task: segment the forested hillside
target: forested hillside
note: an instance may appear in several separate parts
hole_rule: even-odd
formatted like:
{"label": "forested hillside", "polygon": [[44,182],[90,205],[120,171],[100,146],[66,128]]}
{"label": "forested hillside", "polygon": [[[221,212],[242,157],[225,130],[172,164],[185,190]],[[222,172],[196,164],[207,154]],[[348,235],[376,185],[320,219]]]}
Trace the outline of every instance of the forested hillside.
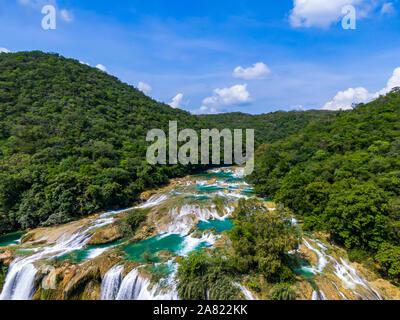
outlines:
{"label": "forested hillside", "polygon": [[178,109],[173,109],[146,96],[140,91],[99,70],[80,63],[72,59],[66,59],[56,54],[37,52],[0,53],[0,233],[15,230],[62,223],[104,210],[132,206],[142,191],[164,184],[171,177],[183,175],[197,168],[180,166],[150,166],[145,159],[148,144],[144,140],[149,129],[160,128],[167,132],[169,121],[177,119],[179,129],[188,128],[255,128],[257,141],[274,141],[306,126],[312,119],[321,117],[327,112],[279,113],[260,116],[239,115],[195,116]]}
{"label": "forested hillside", "polygon": [[47,54],[39,52],[24,52],[12,54],[0,54],[0,232],[23,228],[61,223],[109,208],[131,206],[143,190],[168,182],[169,177],[185,174],[191,168],[179,166],[150,166],[145,162],[146,146],[145,138],[149,129],[158,128],[167,130],[169,121],[179,119],[179,125],[197,129],[205,127],[200,120],[188,113],[154,101],[136,89],[97,69],[81,64],[75,60],[62,58],[56,54]]}
{"label": "forested hillside", "polygon": [[309,230],[322,230],[328,232],[334,241],[352,249],[351,255],[356,259],[373,255],[385,273],[393,279],[399,281],[400,275],[400,101],[400,90],[395,88],[392,92],[366,105],[361,104],[351,111],[346,111],[312,124],[296,134],[271,144],[263,144],[257,152],[255,172],[248,178],[248,182],[255,183],[257,194],[270,197],[292,210],[304,220],[304,227]]}
{"label": "forested hillside", "polygon": [[280,111],[272,113],[256,115],[252,115],[238,112],[222,114],[201,115],[200,118],[206,121],[209,126],[217,128],[221,130],[225,128],[234,129],[255,129],[255,144],[259,145],[263,143],[268,143],[276,141],[296,132],[301,129],[302,129],[312,122],[324,118],[334,116],[337,112],[317,110],[311,110],[309,111],[296,111],[286,112]]}

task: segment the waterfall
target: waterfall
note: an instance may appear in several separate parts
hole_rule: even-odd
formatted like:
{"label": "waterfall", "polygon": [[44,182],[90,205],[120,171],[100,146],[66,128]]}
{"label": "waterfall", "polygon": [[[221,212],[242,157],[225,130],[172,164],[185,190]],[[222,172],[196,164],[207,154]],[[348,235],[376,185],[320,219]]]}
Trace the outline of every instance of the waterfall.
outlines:
{"label": "waterfall", "polygon": [[146,208],[153,207],[168,199],[169,198],[165,195],[160,195],[162,196],[153,196],[148,199],[145,203],[134,208]]}
{"label": "waterfall", "polygon": [[239,288],[242,292],[246,299],[247,300],[258,300],[258,298],[253,295],[249,290],[242,285],[238,283],[233,283],[233,285]]}
{"label": "waterfall", "polygon": [[60,256],[73,251],[78,250],[85,246],[90,239],[91,236],[84,232],[79,231],[69,237],[65,234],[57,240],[54,246],[40,248],[37,252],[30,256],[23,258],[16,259],[10,266],[4,282],[3,290],[0,295],[0,300],[27,300],[31,299],[34,293],[34,282],[37,270],[34,263],[41,259]]}
{"label": "waterfall", "polygon": [[117,295],[116,300],[137,300],[139,293],[142,288],[143,282],[141,278],[140,279],[138,283],[139,274],[137,269],[134,269],[123,279],[122,283]]}
{"label": "waterfall", "polygon": [[116,300],[178,300],[178,296],[176,292],[175,285],[171,283],[171,281],[175,274],[171,275],[169,279],[166,280],[168,285],[168,291],[164,293],[161,293],[161,288],[159,288],[159,285],[154,285],[151,290],[148,289],[150,285],[150,279],[145,279],[139,275],[138,269],[134,269],[124,278],[122,282],[116,298]]}
{"label": "waterfall", "polygon": [[102,279],[101,292],[100,299],[103,300],[114,300],[116,297],[118,293],[121,284],[122,278],[123,267],[122,265],[118,265],[113,267],[105,274],[103,281]]}
{"label": "waterfall", "polygon": [[[361,296],[359,292],[356,291],[360,285],[362,287],[366,290],[365,298],[369,299],[382,300],[382,298],[376,290],[370,286],[370,284],[364,279],[359,276],[355,268],[349,265],[350,264],[340,257],[340,262],[325,252],[328,248],[322,244],[319,240],[310,239],[310,241],[316,244],[319,248],[314,247],[305,239],[303,239],[304,244],[311,250],[317,254],[318,258],[318,263],[317,267],[304,267],[303,269],[311,272],[315,274],[322,274],[325,268],[329,265],[333,268],[333,272],[342,282],[344,288],[352,290],[354,294]],[[341,296],[343,297],[343,294],[338,290]],[[321,292],[322,296],[324,294]]]}
{"label": "waterfall", "polygon": [[0,300],[27,300],[31,299],[34,293],[34,280],[37,270],[32,263],[23,260],[13,262],[10,266],[9,271],[6,277],[3,289],[0,295]]}
{"label": "waterfall", "polygon": [[317,291],[314,290],[312,296],[312,300],[328,300],[326,296],[321,290]]}
{"label": "waterfall", "polygon": [[210,234],[203,235],[199,238],[195,238],[190,235],[186,236],[178,252],[178,255],[182,256],[186,256],[187,255],[191,252],[197,249],[199,246],[204,245],[210,247],[214,244],[216,240],[220,236],[214,236],[213,234],[209,233]]}

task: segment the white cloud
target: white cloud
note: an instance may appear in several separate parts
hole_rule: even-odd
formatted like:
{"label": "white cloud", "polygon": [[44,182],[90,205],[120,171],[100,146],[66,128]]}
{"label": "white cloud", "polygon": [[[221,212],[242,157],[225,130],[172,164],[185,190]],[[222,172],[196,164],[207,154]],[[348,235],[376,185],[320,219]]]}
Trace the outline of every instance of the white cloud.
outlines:
{"label": "white cloud", "polygon": [[357,18],[359,19],[367,17],[372,10],[377,6],[377,0],[302,0],[293,0],[294,7],[290,13],[289,21],[292,27],[314,27],[327,28],[332,24],[337,22],[343,18],[342,8],[348,5],[352,5],[356,7],[357,13]]}
{"label": "white cloud", "polygon": [[371,93],[366,89],[362,87],[354,88],[350,88],[344,91],[339,91],[333,99],[332,101],[326,103],[322,109],[327,110],[344,110],[351,109],[353,104],[361,103],[365,103],[377,98],[381,95],[384,95],[390,92],[394,87],[400,87],[400,67],[394,70],[392,77],[388,81],[386,87],[379,91],[375,93]]}
{"label": "white cloud", "polygon": [[89,66],[89,63],[83,62],[84,61],[79,61],[79,63],[85,65]]}
{"label": "white cloud", "polygon": [[144,82],[139,81],[137,89],[138,88],[141,91],[146,94],[148,94],[152,91],[152,87],[148,84]]}
{"label": "white cloud", "polygon": [[183,95],[182,93],[178,93],[172,100],[169,104],[172,108],[179,108],[181,105],[183,101]]}
{"label": "white cloud", "polygon": [[213,96],[203,99],[203,105],[214,106],[214,107],[232,105],[242,104],[250,102],[250,95],[247,89],[247,83],[242,85],[235,85],[229,88],[218,89],[218,88],[214,90]]}
{"label": "white cloud", "polygon": [[240,78],[248,80],[257,79],[263,79],[270,73],[270,69],[263,63],[262,62],[258,62],[253,65],[253,67],[244,68],[240,66],[239,66],[234,70],[233,75],[235,78]]}
{"label": "white cloud", "polygon": [[382,16],[385,15],[391,15],[395,13],[396,11],[392,2],[387,2],[389,3],[384,3],[382,6],[380,13]]}
{"label": "white cloud", "polygon": [[107,72],[107,68],[103,65],[101,64],[99,64],[95,67],[98,68],[100,70],[104,72]]}
{"label": "white cloud", "polygon": [[10,53],[11,51],[5,48],[1,48],[0,46],[0,53]]}
{"label": "white cloud", "polygon": [[342,110],[351,109],[353,103],[367,102],[373,99],[374,95],[369,93],[366,89],[362,87],[356,88],[350,88],[344,91],[339,91],[333,99],[333,100],[325,104],[323,108],[325,110]]}
{"label": "white cloud", "polygon": [[219,107],[224,107],[232,105],[238,105],[245,104],[251,101],[250,94],[247,90],[247,84],[243,84],[241,85],[235,85],[229,88],[225,88],[221,89],[218,88],[213,91],[213,95],[204,99],[202,105],[199,110],[194,110],[193,113],[216,113]]}
{"label": "white cloud", "polygon": [[400,87],[400,66],[393,71],[392,77],[388,80],[387,85],[384,89],[380,90],[379,92],[375,94],[375,97],[377,97],[381,95],[384,95],[390,92],[392,89],[396,87]]}
{"label": "white cloud", "polygon": [[217,113],[217,109],[213,107],[202,106],[197,110],[190,111],[194,114],[215,114]]}
{"label": "white cloud", "polygon": [[72,13],[69,11],[65,9],[62,9],[60,12],[60,16],[62,20],[68,23],[71,23],[72,22],[74,18]]}

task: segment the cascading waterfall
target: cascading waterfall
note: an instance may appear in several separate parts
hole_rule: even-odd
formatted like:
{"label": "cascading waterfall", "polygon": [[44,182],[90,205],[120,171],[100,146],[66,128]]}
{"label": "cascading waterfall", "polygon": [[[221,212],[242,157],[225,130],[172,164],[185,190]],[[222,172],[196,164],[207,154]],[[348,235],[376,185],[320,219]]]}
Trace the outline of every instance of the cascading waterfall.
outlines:
{"label": "cascading waterfall", "polygon": [[84,231],[80,230],[71,235],[65,234],[59,238],[53,246],[44,247],[36,249],[34,254],[25,258],[20,258],[11,263],[4,283],[3,289],[0,295],[0,300],[30,300],[34,293],[34,280],[38,269],[34,265],[34,263],[41,259],[48,259],[52,257],[58,257],[71,252],[82,249],[90,239],[91,235],[87,232],[91,229],[100,225],[104,225],[104,219],[99,219],[94,222],[92,226]]}
{"label": "cascading waterfall", "polygon": [[22,260],[16,261],[11,264],[8,274],[7,274],[2,292],[0,295],[0,300],[27,300],[31,299],[34,293],[34,280],[37,270],[32,263],[25,261],[23,258]]}
{"label": "cascading waterfall", "polygon": [[[176,275],[177,268],[174,266],[172,261],[168,262],[169,266],[173,265],[174,271],[170,274],[168,278],[163,280],[165,287],[160,287],[160,283],[153,286],[151,290],[149,290],[150,284],[150,280],[144,278],[140,275],[139,268],[132,270],[122,281],[115,299],[118,300],[178,300],[179,298],[176,290],[175,283],[174,279]],[[103,280],[104,286],[106,286],[105,281],[110,281],[105,278]],[[113,283],[116,285],[116,282]]]}
{"label": "cascading waterfall", "polygon": [[[209,232],[211,228],[202,229],[201,224],[208,223],[214,226],[227,219],[234,211],[234,201],[242,198],[246,199],[250,198],[251,189],[248,184],[237,179],[243,176],[243,171],[234,172],[226,170],[213,169],[213,174],[217,177],[224,177],[229,179],[213,179],[212,183],[208,180],[188,181],[180,184],[176,191],[154,195],[146,202],[134,208],[153,208],[161,204],[162,214],[159,219],[157,208],[151,210],[154,215],[154,224],[159,235],[142,241],[150,244],[156,253],[161,248],[156,245],[161,243],[164,249],[173,253],[171,260],[154,264],[150,267],[167,266],[168,276],[154,285],[145,275],[149,270],[143,273],[144,264],[131,271],[123,278],[124,266],[119,264],[112,267],[104,276],[101,286],[100,300],[175,300],[179,299],[176,287],[176,278],[178,263],[173,259],[177,256],[184,257],[194,250],[205,247],[212,247],[221,236],[216,227],[217,233]],[[23,249],[32,251],[30,256],[15,259],[10,265],[0,297],[0,300],[20,300],[31,299],[35,292],[34,280],[38,269],[36,262],[61,256],[81,249],[86,246],[92,236],[93,230],[105,226],[114,222],[114,215],[132,209],[126,209],[118,211],[110,211],[90,219],[83,219],[84,223],[78,223],[79,231],[64,233],[53,245],[49,244],[43,247]],[[319,241],[307,238],[303,240],[304,246],[313,251],[318,257],[318,262],[316,266],[302,268],[309,273],[323,275],[327,267],[337,279],[331,281],[341,298],[346,299],[345,293],[349,292],[361,298],[374,299],[381,299],[380,295],[366,280],[359,276],[356,269],[343,259],[335,258],[328,254],[328,248]],[[85,259],[91,260],[114,247],[114,243],[105,247],[101,246],[89,247]],[[233,283],[243,294],[247,300],[257,300],[256,296],[249,290],[239,283]],[[211,199],[215,195],[225,198],[226,205],[222,212]],[[327,300],[326,294],[315,286],[312,296],[312,300]],[[167,214],[165,214],[166,202],[175,196],[179,196],[179,201],[185,197],[191,200],[181,203],[173,200]],[[140,261],[140,251],[146,244],[141,247],[138,241],[138,247],[133,246],[134,250],[139,250],[139,254],[132,253],[132,261]],[[36,243],[31,242],[29,246],[37,246],[43,238]],[[201,232],[192,233],[196,225]],[[291,224],[297,224],[296,220],[292,217]],[[321,286],[324,291],[331,297],[328,290]],[[299,250],[292,250],[291,254],[299,253]],[[188,190],[180,188],[186,185]],[[162,238],[170,237],[163,242]]]}
{"label": "cascading waterfall", "polygon": [[114,300],[117,296],[122,280],[122,273],[124,268],[121,264],[116,266],[112,267],[105,275],[102,281],[100,299],[103,300]]}
{"label": "cascading waterfall", "polygon": [[323,291],[319,290],[320,291],[315,291],[314,289],[312,296],[312,300],[328,300],[326,296]]}
{"label": "cascading waterfall", "polygon": [[146,208],[153,207],[168,199],[169,198],[165,195],[160,195],[162,196],[153,196],[148,199],[145,203],[134,208]]}
{"label": "cascading waterfall", "polygon": [[233,285],[239,288],[243,294],[245,296],[246,300],[258,300],[258,298],[253,295],[249,290],[242,285],[238,283],[233,283]]}
{"label": "cascading waterfall", "polygon": [[[345,288],[352,290],[355,295],[361,296],[359,292],[357,292],[357,287],[360,286],[364,288],[367,292],[365,296],[366,299],[382,300],[382,298],[376,290],[364,279],[359,276],[355,268],[349,265],[344,259],[340,258],[340,262],[331,256],[326,254],[327,248],[318,240],[309,239],[319,247],[317,249],[309,243],[306,239],[302,239],[305,246],[317,254],[318,258],[318,263],[317,267],[304,267],[303,269],[307,270],[315,274],[322,274],[325,268],[329,265],[333,268],[333,272],[343,283]],[[338,290],[338,291],[343,298],[343,294]],[[317,294],[314,290],[313,296],[314,298],[314,293]]]}

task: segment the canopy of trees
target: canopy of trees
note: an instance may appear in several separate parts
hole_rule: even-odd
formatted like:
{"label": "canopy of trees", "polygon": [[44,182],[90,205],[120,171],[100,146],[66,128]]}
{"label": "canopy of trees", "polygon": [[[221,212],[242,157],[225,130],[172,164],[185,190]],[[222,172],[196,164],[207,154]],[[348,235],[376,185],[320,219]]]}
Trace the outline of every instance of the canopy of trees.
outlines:
{"label": "canopy of trees", "polygon": [[334,116],[337,112],[317,110],[311,110],[309,111],[296,111],[286,112],[280,111],[272,113],[256,115],[252,115],[238,112],[220,114],[200,115],[199,118],[205,120],[211,127],[220,129],[221,130],[226,128],[231,129],[255,129],[255,144],[259,145],[263,143],[268,143],[276,141],[296,132],[305,127],[309,124],[322,118]]}
{"label": "canopy of trees", "polygon": [[147,144],[145,140],[148,130],[155,128],[167,130],[169,121],[179,119],[179,127],[199,129],[205,127],[201,121],[187,112],[156,102],[134,88],[99,70],[80,63],[75,60],[62,58],[56,54],[47,54],[40,52],[21,52],[12,54],[0,54],[0,233],[17,229],[62,223],[106,209],[131,206],[142,191],[167,182],[169,177],[182,175],[190,171],[191,167],[175,166],[149,166],[145,160]]}
{"label": "canopy of trees", "polygon": [[[0,233],[44,225],[63,223],[106,209],[132,206],[142,191],[166,183],[170,177],[179,176],[201,168],[188,166],[151,166],[144,160],[148,144],[145,140],[148,130],[158,127],[166,132],[170,121],[177,120],[179,129],[192,128],[196,130],[214,127],[218,121],[210,122],[208,118],[194,116],[189,113],[155,101],[138,90],[99,70],[80,63],[75,60],[37,51],[33,52],[0,53]],[[287,120],[283,121],[291,130],[283,130],[275,137],[275,116],[270,119],[266,131],[264,119],[261,126],[254,117],[247,125],[243,124],[237,128],[248,128],[253,126],[264,129],[260,134],[272,135],[267,141],[284,136],[309,122],[304,120],[292,125],[293,114],[288,114]],[[239,123],[235,122],[228,128],[235,128]]]}
{"label": "canopy of trees", "polygon": [[256,185],[256,191],[259,195],[271,197],[303,217],[305,228],[311,230],[324,230],[330,233],[332,239],[348,248],[357,248],[374,254],[378,253],[377,259],[385,270],[394,277],[400,275],[400,267],[389,259],[384,263],[384,258],[388,256],[387,252],[397,252],[399,248],[388,246],[398,244],[400,239],[400,207],[399,203],[400,187],[400,90],[395,88],[392,92],[366,105],[360,104],[354,110],[344,111],[311,124],[297,133],[272,144],[264,144],[257,150],[255,171],[247,180]]}

